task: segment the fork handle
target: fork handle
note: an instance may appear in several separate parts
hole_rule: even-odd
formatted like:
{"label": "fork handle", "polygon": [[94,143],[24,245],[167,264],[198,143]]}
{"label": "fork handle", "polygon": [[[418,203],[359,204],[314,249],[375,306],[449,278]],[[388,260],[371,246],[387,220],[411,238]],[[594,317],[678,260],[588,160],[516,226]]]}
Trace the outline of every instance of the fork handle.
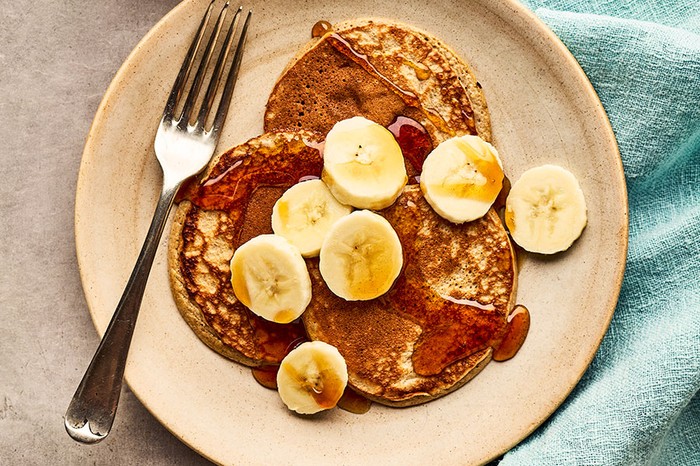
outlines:
{"label": "fork handle", "polygon": [[180,183],[174,186],[164,185],[150,226],[140,253],[125,289],[98,348],[71,401],[65,415],[65,427],[69,435],[76,440],[85,443],[95,443],[105,438],[111,429],[116,412],[122,385],[122,381],[128,353],[146,284],[163,230]]}

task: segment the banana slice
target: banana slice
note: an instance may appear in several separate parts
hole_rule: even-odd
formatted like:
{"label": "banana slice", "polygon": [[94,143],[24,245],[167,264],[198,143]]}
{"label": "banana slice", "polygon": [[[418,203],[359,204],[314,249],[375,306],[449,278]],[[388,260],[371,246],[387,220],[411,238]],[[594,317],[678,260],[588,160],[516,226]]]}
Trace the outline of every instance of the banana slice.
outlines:
{"label": "banana slice", "polygon": [[311,283],[306,264],[297,248],[284,238],[277,235],[267,234],[255,237],[242,245],[235,251],[230,263],[231,271],[231,281],[236,297],[254,313],[268,320],[279,323],[288,323],[299,317],[307,307],[311,299]]}
{"label": "banana slice", "polygon": [[427,201],[440,216],[456,224],[474,220],[484,216],[497,197],[501,189],[504,175],[501,161],[495,148],[477,136],[467,135],[451,138],[441,143],[429,154],[424,162],[420,179],[420,185]]}
{"label": "banana slice", "polygon": [[397,234],[387,220],[375,213],[365,210],[352,213],[340,219],[332,226],[323,243],[320,252],[319,270],[328,287],[334,294],[349,301],[372,299],[386,293],[400,273],[403,263],[402,247]]}
{"label": "banana slice", "polygon": [[362,117],[354,117],[336,123],[327,135],[324,150],[324,165],[322,177],[335,197],[342,203],[363,209],[382,209],[392,204],[399,195],[407,182],[407,175],[402,152],[392,133],[382,126]]}
{"label": "banana slice", "polygon": [[312,414],[335,407],[338,401],[342,396],[348,381],[347,365],[343,357],[335,347],[322,341],[312,341],[303,343],[291,351],[281,362],[277,376],[277,383],[279,395],[288,408],[301,414]]}
{"label": "banana slice", "polygon": [[318,255],[324,238],[331,225],[336,221],[352,211],[351,207],[339,203],[322,180],[309,180],[297,184],[288,189],[274,205],[271,221],[273,231],[277,234],[283,236],[299,249],[303,257],[313,257]]}
{"label": "banana slice", "polygon": [[587,222],[587,210],[583,193],[575,176],[564,168],[554,165],[544,165],[525,171],[518,181],[513,184],[506,201],[505,221],[514,241],[527,251],[545,254],[551,254],[566,250],[581,234]]}

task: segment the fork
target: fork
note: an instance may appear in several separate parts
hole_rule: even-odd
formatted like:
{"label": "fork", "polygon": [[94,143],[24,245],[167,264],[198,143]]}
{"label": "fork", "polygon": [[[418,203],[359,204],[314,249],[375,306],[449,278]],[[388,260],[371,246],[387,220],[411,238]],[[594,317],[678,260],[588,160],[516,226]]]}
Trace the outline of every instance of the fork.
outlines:
{"label": "fork", "polygon": [[[184,180],[200,172],[212,158],[226,116],[242,59],[242,52],[252,11],[248,12],[240,32],[229,70],[225,71],[242,8],[239,7],[229,25],[224,27],[229,5],[228,0],[220,11],[188,91],[184,92],[204,38],[212,12],[215,0],[211,1],[206,11],[176,79],[166,104],[154,142],[155,153],[163,172],[162,191],[143,245],[125,289],[98,348],[69,405],[64,418],[65,429],[72,438],[83,443],[97,443],[109,434],[116,414],[128,352],[148,277],[161,236],[178,189]],[[195,121],[191,122],[217,43],[225,30],[225,35]],[[206,126],[222,81],[224,85],[209,130]],[[181,112],[175,112],[184,98]]]}

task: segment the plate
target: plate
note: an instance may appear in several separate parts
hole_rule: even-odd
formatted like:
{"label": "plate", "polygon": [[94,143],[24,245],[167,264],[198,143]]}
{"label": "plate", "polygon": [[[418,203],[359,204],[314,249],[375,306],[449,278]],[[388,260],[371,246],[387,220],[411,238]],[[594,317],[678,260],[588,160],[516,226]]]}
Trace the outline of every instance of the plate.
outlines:
{"label": "plate", "polygon": [[[509,176],[515,180],[526,168],[545,163],[559,163],[576,174],[588,199],[589,223],[580,240],[567,252],[550,258],[530,257],[523,264],[517,301],[528,306],[532,319],[530,334],[518,355],[507,363],[490,363],[478,377],[456,392],[425,405],[397,410],[376,405],[364,416],[335,409],[312,418],[297,417],[284,408],[276,393],[258,386],[248,369],[220,357],[200,342],[178,313],[170,292],[166,265],[167,233],[163,238],[150,277],[126,369],[126,379],[134,393],[154,416],[181,440],[214,462],[242,464],[465,464],[486,462],[517,444],[553,413],[574,387],[589,364],[609,324],[618,296],[625,262],[627,239],[627,197],[617,144],[603,108],[581,68],[560,41],[535,16],[513,0],[477,0],[466,2],[443,0],[406,0],[399,9],[394,1],[312,2],[297,0],[255,0],[248,5],[255,11],[239,80],[219,148],[224,149],[261,133],[265,101],[284,65],[309,38],[312,25],[319,19],[335,21],[356,17],[386,17],[412,24],[440,37],[470,63],[482,85],[491,111],[494,139]],[[99,108],[85,145],[77,189],[75,221],[77,251],[84,291],[96,329],[103,334],[144,239],[161,186],[161,174],[152,149],[156,129],[168,92],[207,2],[186,0],[161,20],[135,48],[113,80]]]}

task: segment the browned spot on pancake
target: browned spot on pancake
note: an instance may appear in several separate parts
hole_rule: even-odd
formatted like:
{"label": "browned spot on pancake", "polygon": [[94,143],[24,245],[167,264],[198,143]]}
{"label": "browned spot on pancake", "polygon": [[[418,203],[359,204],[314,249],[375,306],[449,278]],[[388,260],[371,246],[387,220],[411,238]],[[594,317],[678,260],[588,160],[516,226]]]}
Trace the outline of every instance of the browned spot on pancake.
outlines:
{"label": "browned spot on pancake", "polygon": [[421,330],[419,326],[388,308],[385,301],[381,298],[369,301],[350,302],[337,297],[328,289],[319,272],[317,260],[307,261],[312,281],[312,300],[303,317],[310,335],[337,347],[345,359],[350,373],[357,379],[373,381],[373,391],[382,391],[384,386],[388,386],[402,378],[404,373],[397,361],[405,360],[411,356],[413,342],[420,336]]}
{"label": "browned spot on pancake", "polygon": [[271,213],[276,202],[280,198],[286,189],[280,186],[261,186],[254,190],[246,207],[241,226],[239,238],[239,244],[242,244],[258,235],[268,233],[272,233],[271,220]]}
{"label": "browned spot on pancake", "polygon": [[416,117],[420,112],[415,109],[408,109],[404,101],[387,87],[379,78],[371,76],[360,66],[344,55],[340,53],[329,43],[323,42],[310,53],[304,56],[287,72],[284,79],[278,83],[268,103],[265,124],[266,131],[302,128],[326,134],[336,122],[359,115],[364,116],[384,126],[389,125],[397,115],[411,113]]}

